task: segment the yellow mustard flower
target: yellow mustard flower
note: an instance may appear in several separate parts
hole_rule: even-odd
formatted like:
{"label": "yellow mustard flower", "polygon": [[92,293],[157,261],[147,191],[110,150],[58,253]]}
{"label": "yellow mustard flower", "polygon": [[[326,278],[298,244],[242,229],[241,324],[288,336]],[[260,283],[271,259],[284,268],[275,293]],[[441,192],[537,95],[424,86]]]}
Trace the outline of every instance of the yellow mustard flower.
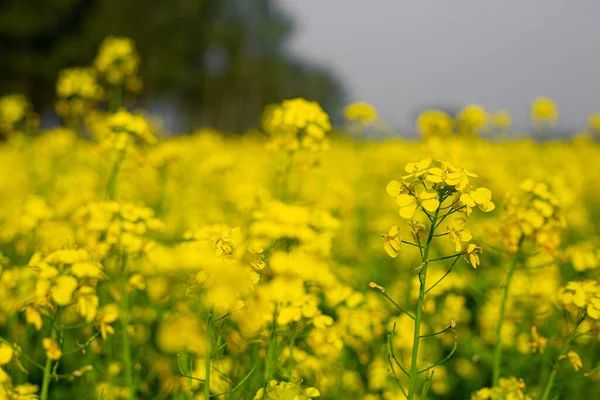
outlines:
{"label": "yellow mustard flower", "polygon": [[378,120],[377,110],[373,106],[365,102],[355,102],[348,105],[344,110],[344,114],[347,120],[368,123]]}
{"label": "yellow mustard flower", "polygon": [[418,116],[417,123],[417,130],[425,139],[438,136],[447,136],[452,134],[453,126],[452,118],[445,112],[437,110],[430,110],[422,113]]}
{"label": "yellow mustard flower", "polygon": [[559,114],[555,102],[551,99],[547,97],[538,97],[533,101],[531,108],[531,121],[549,124],[554,124],[558,120]]}
{"label": "yellow mustard flower", "polygon": [[469,242],[472,238],[471,234],[466,227],[467,219],[465,216],[458,216],[453,219],[453,224],[447,227],[448,237],[451,243],[453,243],[457,252],[462,250],[462,242]]}
{"label": "yellow mustard flower", "polygon": [[61,306],[65,306],[72,302],[73,298],[73,294],[78,285],[77,279],[71,276],[67,275],[64,275],[57,277],[51,289],[52,293],[52,298],[56,304]]}
{"label": "yellow mustard flower", "polygon": [[54,339],[50,338],[45,338],[42,340],[42,344],[48,358],[52,360],[57,360],[61,358],[62,356],[62,352],[60,348]]}
{"label": "yellow mustard flower", "polygon": [[482,248],[474,244],[468,244],[462,254],[463,254],[464,259],[474,268],[478,268],[476,267],[479,266],[480,262],[479,256],[482,252]]}
{"label": "yellow mustard flower", "polygon": [[399,237],[399,230],[398,226],[392,226],[386,234],[382,234],[384,241],[384,250],[390,257],[395,258],[398,254],[398,253],[401,248],[401,241]]}
{"label": "yellow mustard flower", "polygon": [[12,359],[14,352],[13,347],[8,344],[4,342],[0,342],[0,366],[8,364]]}
{"label": "yellow mustard flower", "polygon": [[570,351],[565,355],[563,355],[558,358],[560,360],[567,359],[569,362],[573,367],[576,372],[580,370],[583,366],[583,364],[581,360],[579,355],[575,352],[574,351]]}

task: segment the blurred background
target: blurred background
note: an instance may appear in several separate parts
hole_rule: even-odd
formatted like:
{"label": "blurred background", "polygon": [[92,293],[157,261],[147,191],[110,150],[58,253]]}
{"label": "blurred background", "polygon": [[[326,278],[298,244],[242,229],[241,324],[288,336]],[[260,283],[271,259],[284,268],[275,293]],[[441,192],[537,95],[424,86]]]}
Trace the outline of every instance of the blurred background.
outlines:
{"label": "blurred background", "polygon": [[57,72],[66,67],[90,65],[102,40],[110,34],[134,38],[142,58],[141,76],[145,86],[137,103],[162,117],[170,131],[189,131],[192,127],[211,126],[229,132],[242,132],[255,126],[265,105],[298,95],[319,102],[335,118],[347,102],[362,100],[375,104],[384,120],[403,134],[412,135],[417,114],[427,109],[436,108],[454,114],[466,104],[476,103],[490,110],[506,109],[511,115],[515,129],[529,128],[529,105],[536,96],[549,96],[557,102],[562,118],[552,129],[555,135],[564,135],[582,128],[589,113],[600,110],[600,58],[596,51],[600,43],[597,27],[600,3],[594,0],[581,0],[576,4],[562,0],[529,0],[426,2],[387,0],[130,0],[2,0],[0,7],[0,95],[17,92],[25,94],[42,115],[42,124],[59,123],[52,110]]}

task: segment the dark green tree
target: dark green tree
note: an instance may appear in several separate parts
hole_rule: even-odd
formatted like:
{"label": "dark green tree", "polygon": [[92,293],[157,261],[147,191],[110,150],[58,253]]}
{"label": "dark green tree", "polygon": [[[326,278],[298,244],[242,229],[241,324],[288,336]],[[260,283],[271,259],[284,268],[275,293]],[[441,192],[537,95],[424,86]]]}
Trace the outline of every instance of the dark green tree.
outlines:
{"label": "dark green tree", "polygon": [[59,70],[66,67],[90,65],[102,40],[109,35],[127,36],[134,39],[142,59],[141,75],[144,83],[144,90],[138,100],[143,106],[157,100],[172,102],[182,113],[182,128],[203,125],[238,133],[257,125],[260,114],[265,105],[291,97],[299,96],[318,101],[330,112],[334,112],[343,101],[343,93],[334,78],[322,69],[291,58],[284,50],[293,25],[271,0],[6,0],[0,2],[0,94],[19,92],[28,96],[38,111],[50,108],[54,98],[54,83]]}

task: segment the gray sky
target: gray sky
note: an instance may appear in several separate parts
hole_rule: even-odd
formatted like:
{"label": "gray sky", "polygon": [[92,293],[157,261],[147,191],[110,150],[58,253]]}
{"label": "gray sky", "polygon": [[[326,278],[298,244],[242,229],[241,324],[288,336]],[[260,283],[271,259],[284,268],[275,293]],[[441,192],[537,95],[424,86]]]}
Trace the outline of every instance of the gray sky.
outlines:
{"label": "gray sky", "polygon": [[405,131],[412,130],[415,113],[425,107],[442,106],[458,107],[470,103],[481,104],[489,110],[507,109],[518,128],[527,127],[530,103],[536,96],[549,96],[557,102],[561,116],[560,126],[567,129],[583,129],[588,112],[600,110],[600,0],[278,0],[284,9],[296,20],[297,29],[289,45],[291,52],[333,70],[345,86],[351,100],[363,100],[374,104],[386,120]]}

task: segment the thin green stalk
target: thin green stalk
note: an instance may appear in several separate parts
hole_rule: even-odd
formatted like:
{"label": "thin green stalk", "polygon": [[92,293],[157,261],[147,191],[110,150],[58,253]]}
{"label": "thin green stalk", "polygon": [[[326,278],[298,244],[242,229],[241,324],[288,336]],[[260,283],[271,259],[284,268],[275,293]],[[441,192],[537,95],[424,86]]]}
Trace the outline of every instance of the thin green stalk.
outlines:
{"label": "thin green stalk", "polygon": [[209,313],[207,321],[207,343],[205,359],[205,380],[203,385],[204,391],[204,398],[209,400],[210,396],[210,380],[211,366],[212,344],[212,309]]}
{"label": "thin green stalk", "polygon": [[123,354],[122,354],[127,385],[129,388],[131,400],[136,398],[136,390],[133,377],[133,364],[128,330],[129,324],[129,302],[127,290],[128,275],[128,271],[126,255],[123,249],[121,257],[122,260],[123,276],[122,276],[124,288],[122,295],[121,306],[122,313],[121,320],[123,343]]}
{"label": "thin green stalk", "polygon": [[[42,388],[40,395],[40,400],[47,400],[48,398],[49,388],[52,375],[53,367],[53,360],[47,357],[44,367],[43,379]],[[60,316],[61,309],[59,308],[53,318],[52,316],[51,331],[51,337],[54,341],[56,337],[56,332],[54,327],[55,319]]]}
{"label": "thin green stalk", "polygon": [[116,84],[111,87],[110,91],[109,104],[109,108],[110,112],[115,113],[122,107],[123,103],[123,86],[120,84]]}
{"label": "thin green stalk", "polygon": [[271,332],[269,336],[269,339],[266,344],[266,348],[265,355],[266,353],[265,364],[265,368],[263,378],[265,386],[269,381],[272,375],[271,368],[272,360],[271,360],[274,347],[275,343],[277,324],[277,313],[278,311],[276,307],[273,315],[272,328]]}
{"label": "thin green stalk", "polygon": [[288,193],[290,176],[293,168],[294,158],[295,151],[289,151],[287,157],[287,162],[282,179],[281,188],[281,199],[286,200]]}
{"label": "thin green stalk", "polygon": [[458,254],[450,267],[443,276],[426,290],[425,293],[426,294],[433,289],[440,283],[441,283],[444,278],[452,271],[461,254]]}
{"label": "thin green stalk", "polygon": [[381,293],[382,291],[383,296],[387,298],[391,303],[403,313],[413,320],[415,320],[415,317],[405,310],[392,299],[386,292],[382,290]]}
{"label": "thin green stalk", "polygon": [[416,312],[413,340],[409,386],[407,400],[413,400],[416,392],[418,370],[417,365],[420,335],[420,329],[425,292],[427,267],[428,267],[428,257],[431,243],[436,228],[436,224],[439,212],[439,207],[432,218],[428,237],[422,255],[423,266],[420,270],[418,275],[420,284],[419,295]]}
{"label": "thin green stalk", "polygon": [[503,323],[505,318],[506,308],[507,301],[512,280],[519,259],[521,243],[519,243],[519,246],[515,254],[505,281],[503,294],[501,302],[501,306],[496,329],[496,343],[493,354],[493,375],[492,386],[497,386],[499,381],[501,369],[502,347],[502,340],[501,336]]}
{"label": "thin green stalk", "polygon": [[569,335],[564,345],[558,358],[554,362],[550,375],[544,389],[544,391],[540,400],[548,400],[554,383],[555,378],[558,372],[559,366],[559,358],[567,354],[569,347],[571,343],[576,337],[576,332],[580,324],[583,322],[584,318],[581,318],[573,330]]}
{"label": "thin green stalk", "polygon": [[118,176],[120,171],[121,166],[125,157],[125,151],[120,149],[118,155],[113,166],[109,178],[106,189],[106,196],[107,200],[114,200],[116,197]]}
{"label": "thin green stalk", "polygon": [[52,360],[49,358],[47,358],[45,364],[44,368],[43,381],[41,393],[40,398],[40,400],[47,400],[48,398],[49,388],[51,377],[52,364]]}
{"label": "thin green stalk", "polygon": [[462,252],[460,253],[451,255],[438,258],[434,259],[428,260],[428,263],[444,260],[453,258],[458,257],[463,254],[462,253]]}

